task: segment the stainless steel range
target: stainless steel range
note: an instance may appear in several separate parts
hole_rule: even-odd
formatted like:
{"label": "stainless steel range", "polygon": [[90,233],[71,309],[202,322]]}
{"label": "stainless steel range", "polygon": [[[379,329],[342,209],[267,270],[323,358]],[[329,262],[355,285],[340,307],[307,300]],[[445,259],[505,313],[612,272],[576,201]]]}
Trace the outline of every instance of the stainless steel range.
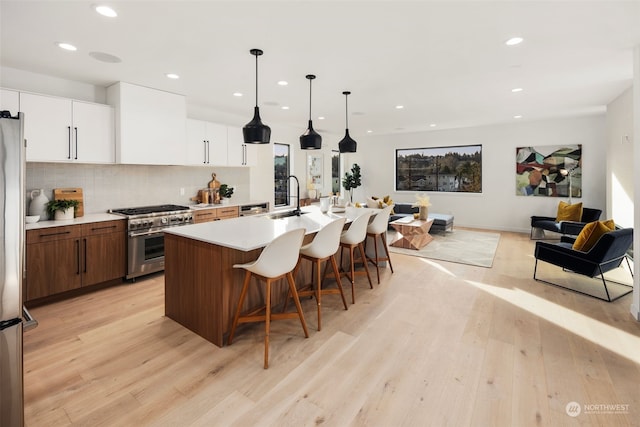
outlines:
{"label": "stainless steel range", "polygon": [[193,223],[193,211],[184,206],[174,205],[159,205],[142,207],[110,210],[111,213],[122,215],[128,218],[127,230],[128,236],[128,263],[126,279],[134,279],[139,276],[164,270],[164,235],[163,230],[172,227],[187,225]]}

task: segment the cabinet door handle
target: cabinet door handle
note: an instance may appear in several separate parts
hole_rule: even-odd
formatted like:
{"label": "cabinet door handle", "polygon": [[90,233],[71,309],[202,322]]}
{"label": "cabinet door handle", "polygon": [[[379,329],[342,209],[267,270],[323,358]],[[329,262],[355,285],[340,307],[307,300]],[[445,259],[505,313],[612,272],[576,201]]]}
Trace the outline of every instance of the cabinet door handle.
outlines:
{"label": "cabinet door handle", "polygon": [[63,232],[59,232],[44,234],[40,234],[39,236],[40,238],[47,237],[55,236],[60,235],[70,234],[70,231],[65,231]]}
{"label": "cabinet door handle", "polygon": [[68,126],[68,158],[70,161],[71,157],[71,126]]}
{"label": "cabinet door handle", "polygon": [[74,127],[75,133],[75,155],[74,159],[77,160],[78,158],[78,128],[76,127]]}
{"label": "cabinet door handle", "polygon": [[76,274],[79,275],[80,273],[80,262],[81,264],[80,255],[80,250],[79,246],[80,244],[79,240],[76,240],[75,243],[76,247],[77,263],[77,269]]}
{"label": "cabinet door handle", "polygon": [[205,140],[203,140],[203,147],[204,151],[203,158],[203,164],[206,164],[207,162],[207,141]]}
{"label": "cabinet door handle", "polygon": [[94,227],[93,228],[92,226],[91,231],[96,231],[110,229],[114,229],[118,226],[114,225],[110,225],[112,226]]}
{"label": "cabinet door handle", "polygon": [[87,240],[85,237],[83,240],[83,249],[84,267],[84,273],[87,273]]}
{"label": "cabinet door handle", "polygon": [[243,144],[242,149],[243,147],[243,154],[242,165],[246,165],[247,160],[246,159],[247,154],[246,151],[246,145]]}

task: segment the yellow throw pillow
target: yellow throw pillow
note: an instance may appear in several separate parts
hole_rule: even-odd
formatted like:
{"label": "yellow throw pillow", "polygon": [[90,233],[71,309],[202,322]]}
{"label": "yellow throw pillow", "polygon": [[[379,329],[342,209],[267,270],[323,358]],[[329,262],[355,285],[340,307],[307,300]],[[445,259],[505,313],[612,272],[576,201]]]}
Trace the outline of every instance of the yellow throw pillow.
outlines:
{"label": "yellow throw pillow", "polygon": [[[385,206],[394,205],[394,201],[391,199],[389,195],[388,195],[383,198],[383,201],[385,205]],[[393,207],[389,215],[394,215],[395,213]]]}
{"label": "yellow throw pillow", "polygon": [[557,212],[556,222],[565,221],[581,221],[582,215],[582,203],[570,204],[560,200],[558,207]]}
{"label": "yellow throw pillow", "polygon": [[605,221],[596,221],[586,224],[577,237],[572,247],[575,250],[587,252],[593,247],[603,234],[615,230],[615,224],[612,218]]}

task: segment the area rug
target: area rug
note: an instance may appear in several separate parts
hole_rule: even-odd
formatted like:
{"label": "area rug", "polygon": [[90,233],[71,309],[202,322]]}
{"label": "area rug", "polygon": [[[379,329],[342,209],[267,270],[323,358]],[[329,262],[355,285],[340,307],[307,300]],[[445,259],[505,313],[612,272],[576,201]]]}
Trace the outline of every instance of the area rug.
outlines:
{"label": "area rug", "polygon": [[[450,232],[431,233],[434,239],[430,243],[420,250],[397,248],[389,245],[390,252],[439,260],[491,268],[500,237],[499,233],[455,229]],[[393,231],[388,231],[388,243],[393,242],[399,238],[397,232]]]}

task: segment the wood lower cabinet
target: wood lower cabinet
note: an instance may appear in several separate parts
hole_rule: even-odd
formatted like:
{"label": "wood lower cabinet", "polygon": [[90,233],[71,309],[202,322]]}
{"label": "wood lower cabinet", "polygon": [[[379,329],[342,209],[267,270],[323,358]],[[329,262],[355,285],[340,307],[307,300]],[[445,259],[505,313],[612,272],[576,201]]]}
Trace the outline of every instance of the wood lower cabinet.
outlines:
{"label": "wood lower cabinet", "polygon": [[86,224],[56,227],[27,231],[26,260],[26,280],[25,299],[29,301],[53,295],[67,291],[124,277],[126,273],[126,244],[125,221],[107,221]]}
{"label": "wood lower cabinet", "polygon": [[83,261],[82,278],[82,286],[87,286],[112,280],[126,276],[126,244],[125,221],[109,221],[104,222],[85,224],[82,227],[82,238],[81,247],[83,251],[82,257]]}
{"label": "wood lower cabinet", "polygon": [[81,226],[65,226],[44,229],[27,231],[26,262],[27,273],[25,299],[28,301],[81,287],[81,267],[80,250]]}
{"label": "wood lower cabinet", "polygon": [[230,207],[212,208],[196,210],[194,213],[194,223],[198,223],[214,221],[220,220],[224,219],[235,218],[239,216],[239,209],[237,206]]}

